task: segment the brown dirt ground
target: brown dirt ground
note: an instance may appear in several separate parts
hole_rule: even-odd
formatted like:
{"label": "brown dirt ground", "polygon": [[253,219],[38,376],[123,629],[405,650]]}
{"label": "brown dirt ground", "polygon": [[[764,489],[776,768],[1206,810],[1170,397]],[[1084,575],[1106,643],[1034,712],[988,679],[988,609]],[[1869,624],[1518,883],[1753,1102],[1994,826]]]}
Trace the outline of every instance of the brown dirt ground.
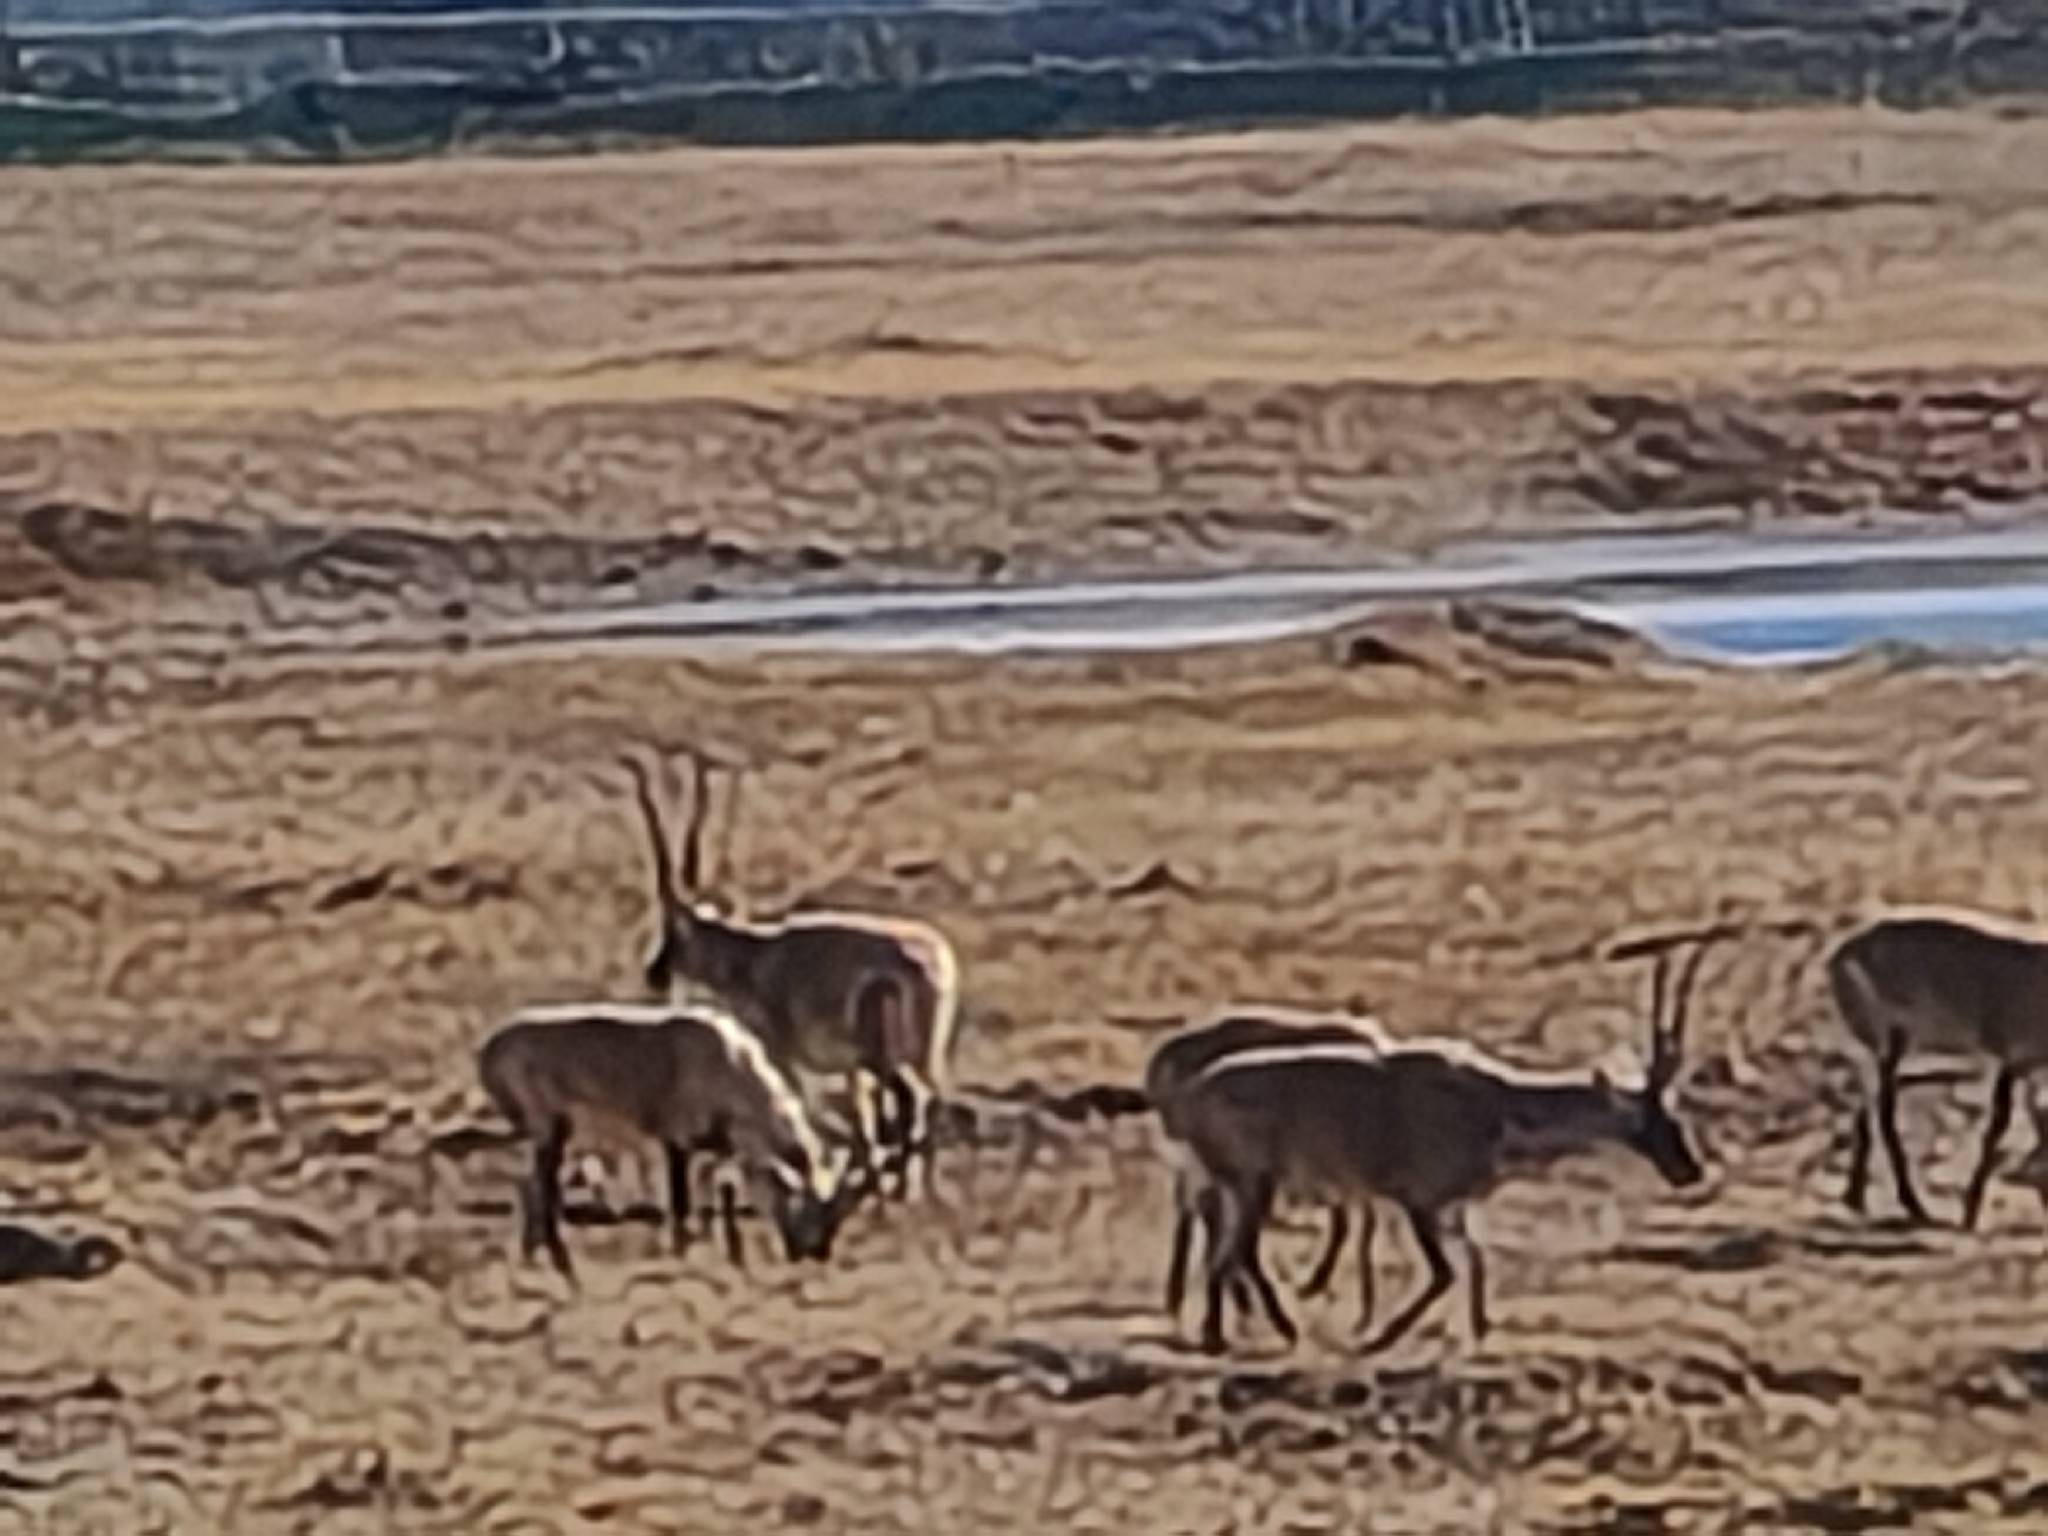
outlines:
{"label": "brown dirt ground", "polygon": [[[1027,1171],[1014,1123],[949,1161],[941,1214],[863,1213],[830,1269],[793,1273],[758,1246],[743,1280],[708,1251],[667,1258],[647,1225],[577,1227],[582,1295],[513,1259],[510,1155],[466,1135],[487,1124],[469,1053],[501,1011],[528,1001],[628,992],[646,931],[640,849],[611,757],[627,740],[697,741],[760,770],[737,807],[733,851],[754,905],[853,899],[936,917],[959,941],[971,999],[958,1076],[975,1091],[1130,1081],[1159,1029],[1227,998],[1362,1003],[1404,1028],[1460,1030],[1528,1063],[1590,1061],[1639,1043],[1646,979],[1589,954],[1608,935],[1731,909],[1848,916],[1885,900],[1956,900],[2027,911],[2048,822],[2034,785],[2048,734],[2048,669],[1973,671],[1867,663],[1772,679],[1623,663],[1560,668],[1416,624],[1397,639],[1429,667],[1342,666],[1321,642],[1165,659],[758,664],[531,657],[402,670],[224,663],[211,685],[7,720],[0,862],[9,950],[8,1193],[50,1221],[124,1233],[136,1257],[99,1282],[13,1292],[5,1411],[17,1506],[61,1528],[422,1531],[1039,1528],[1247,1530],[2037,1529],[2048,1486],[2038,1301],[2048,1264],[2033,1197],[2003,1185],[1977,1237],[1847,1224],[1836,1208],[1850,1077],[1808,953],[1765,942],[1729,948],[1706,972],[1685,1103],[1716,1169],[1707,1192],[1681,1201],[1617,1155],[1486,1206],[1500,1329],[1480,1350],[1446,1324],[1369,1369],[1345,1354],[1350,1301],[1303,1307],[1311,1338],[1290,1358],[1254,1329],[1222,1363],[1186,1354],[1156,1313],[1166,1194],[1145,1121],[1052,1125]],[[1954,1201],[1982,1084],[1923,1090],[1908,1119],[1939,1199]],[[1311,1239],[1281,1234],[1279,1260],[1301,1271]]]}
{"label": "brown dirt ground", "polygon": [[[490,1145],[470,1053],[508,1008],[631,990],[646,926],[642,861],[612,757],[628,739],[703,743],[754,768],[733,827],[735,882],[753,902],[868,901],[941,921],[962,950],[970,1002],[957,1076],[978,1093],[1130,1081],[1159,1031],[1230,998],[1364,1005],[1403,1029],[1460,1031],[1527,1063],[1588,1062],[1640,1041],[1646,978],[1595,958],[1609,935],[1730,910],[1840,917],[1905,899],[2037,912],[2048,670],[1864,662],[1792,676],[1541,658],[1426,618],[1386,637],[1413,665],[1344,665],[1329,641],[1162,658],[731,662],[472,654],[428,664],[259,658],[239,638],[300,598],[344,616],[493,579],[571,596],[638,583],[1121,567],[1422,549],[1450,534],[1673,518],[1720,497],[1738,520],[2011,499],[2043,476],[2040,124],[1779,114],[1332,132],[1149,144],[289,171],[11,172],[0,180],[0,474],[13,507],[0,551],[0,919],[10,1074],[0,1084],[0,1203],[34,1224],[119,1233],[132,1257],[102,1280],[8,1291],[0,1404],[0,1531],[1188,1530],[1273,1531],[2038,1530],[2048,1503],[2048,1377],[2038,1331],[2048,1256],[2033,1195],[2000,1186],[1977,1236],[1843,1222],[1837,1207],[1851,1078],[1808,951],[1765,941],[1727,949],[1706,973],[1684,1101],[1715,1166],[1709,1188],[1682,1201],[1618,1158],[1594,1158],[1485,1208],[1499,1331],[1477,1350],[1445,1319],[1370,1368],[1346,1354],[1347,1302],[1300,1308],[1311,1337],[1289,1357],[1253,1328],[1220,1363],[1187,1354],[1157,1315],[1166,1194],[1147,1125],[989,1120],[989,1145],[948,1160],[939,1212],[864,1212],[829,1269],[666,1255],[645,1223],[580,1225],[581,1293],[514,1258],[510,1150]],[[1952,1209],[1983,1085],[1958,1081],[1908,1101],[1933,1196]],[[151,538],[109,518],[155,498]],[[1312,1239],[1280,1233],[1278,1262],[1298,1272]]]}

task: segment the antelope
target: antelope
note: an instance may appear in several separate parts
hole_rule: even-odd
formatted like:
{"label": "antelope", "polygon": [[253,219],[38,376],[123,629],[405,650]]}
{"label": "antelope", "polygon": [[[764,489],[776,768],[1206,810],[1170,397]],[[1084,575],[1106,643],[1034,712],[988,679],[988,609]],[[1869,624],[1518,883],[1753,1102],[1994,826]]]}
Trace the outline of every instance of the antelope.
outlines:
{"label": "antelope", "polygon": [[2025,1078],[2048,1059],[2048,932],[1982,914],[1928,910],[1891,914],[1868,923],[1834,946],[1825,963],[1832,996],[1849,1033],[1862,1048],[1863,1097],[1854,1124],[1846,1203],[1860,1215],[1866,1206],[1873,1120],[1884,1142],[1902,1208],[1914,1224],[1932,1221],[1911,1177],[1896,1118],[1901,1066],[1908,1052],[1989,1057],[1996,1070],[1979,1156],[1962,1201],[1961,1227],[1967,1231],[1976,1225],[2002,1139],[2010,1126],[2016,1093]]}
{"label": "antelope", "polygon": [[[565,1279],[575,1275],[560,1229],[560,1166],[571,1137],[630,1134],[659,1144],[666,1154],[673,1244],[679,1253],[688,1243],[691,1158],[700,1153],[736,1157],[765,1184],[789,1260],[828,1259],[836,1232],[866,1189],[849,1175],[843,1158],[830,1161],[796,1091],[755,1038],[729,1015],[710,1007],[675,1008],[595,1003],[526,1009],[512,1016],[489,1036],[478,1053],[479,1077],[490,1101],[532,1147],[531,1174],[522,1184],[522,1256],[528,1260],[542,1246]],[[725,1186],[723,1212],[728,1256],[737,1263],[741,1253],[730,1184]]]}
{"label": "antelope", "polygon": [[710,777],[704,760],[691,752],[693,795],[674,861],[668,854],[669,841],[646,767],[633,755],[625,758],[649,841],[660,929],[643,971],[649,992],[673,998],[695,988],[711,993],[760,1038],[776,1065],[793,1074],[799,1070],[850,1077],[859,1154],[871,1163],[880,1141],[876,1099],[888,1093],[898,1142],[900,1189],[908,1189],[912,1157],[922,1151],[929,1167],[932,1108],[946,1091],[958,1008],[958,965],[952,945],[940,931],[927,923],[865,912],[821,911],[792,914],[777,922],[752,922],[722,911],[704,893],[702,850]]}
{"label": "antelope", "polygon": [[[1200,1218],[1211,1249],[1219,1232],[1221,1191],[1205,1182],[1184,1149],[1178,1098],[1181,1090],[1217,1062],[1237,1052],[1270,1047],[1365,1043],[1384,1049],[1390,1041],[1375,1020],[1261,1007],[1229,1009],[1162,1042],[1148,1059],[1143,1082],[1145,1096],[1159,1115],[1167,1139],[1173,1176],[1175,1219],[1166,1284],[1166,1310],[1177,1319],[1183,1307],[1186,1273],[1195,1221]],[[1325,1249],[1297,1294],[1306,1300],[1328,1289],[1349,1230],[1346,1206],[1331,1205]],[[1371,1307],[1370,1249],[1375,1226],[1373,1205],[1362,1203],[1358,1252],[1367,1310]],[[1255,1248],[1248,1258],[1248,1269],[1261,1268]]]}
{"label": "antelope", "polygon": [[1202,1349],[1222,1351],[1221,1293],[1232,1272],[1245,1270],[1272,1324],[1291,1345],[1299,1333],[1250,1259],[1276,1194],[1339,1202],[1385,1199],[1403,1210],[1428,1267],[1429,1279],[1408,1305],[1359,1348],[1362,1355],[1383,1351],[1404,1336],[1450,1288],[1455,1274],[1443,1246],[1446,1233],[1468,1254],[1470,1330],[1476,1340],[1487,1333],[1484,1258],[1465,1230],[1465,1208],[1508,1178],[1526,1176],[1569,1154],[1616,1142],[1642,1157],[1675,1188],[1690,1187],[1705,1177],[1688,1135],[1663,1098],[1680,1066],[1688,998],[1705,946],[1700,947],[1681,977],[1669,1028],[1662,1025],[1669,955],[1656,956],[1650,1061],[1641,1087],[1619,1085],[1604,1072],[1534,1072],[1502,1062],[1464,1041],[1408,1037],[1386,1047],[1331,1045],[1253,1050],[1225,1056],[1181,1092],[1180,1126],[1206,1177],[1224,1191],[1225,1229],[1211,1245]]}

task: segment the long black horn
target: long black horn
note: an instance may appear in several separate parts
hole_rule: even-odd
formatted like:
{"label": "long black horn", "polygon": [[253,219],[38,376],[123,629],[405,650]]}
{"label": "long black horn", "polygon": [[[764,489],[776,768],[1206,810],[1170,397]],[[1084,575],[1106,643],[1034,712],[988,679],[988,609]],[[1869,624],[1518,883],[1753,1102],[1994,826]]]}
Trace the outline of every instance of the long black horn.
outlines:
{"label": "long black horn", "polygon": [[1650,1051],[1646,1079],[1651,1092],[1659,1091],[1675,1069],[1670,1057],[1670,1037],[1665,1025],[1665,1015],[1669,992],[1669,951],[1660,949],[1654,952],[1650,1022]]}
{"label": "long black horn", "polygon": [[1712,945],[1704,940],[1692,951],[1679,975],[1670,1028],[1671,1049],[1675,1058],[1683,1054],[1692,994],[1707,952]]}
{"label": "long black horn", "polygon": [[675,873],[668,850],[667,836],[655,798],[651,775],[647,767],[636,755],[628,754],[622,760],[633,781],[636,799],[645,823],[652,858],[657,900],[664,913],[674,905],[676,898]]}
{"label": "long black horn", "polygon": [[686,822],[679,840],[681,885],[684,896],[693,898],[701,895],[703,870],[702,847],[709,806],[709,771],[706,761],[695,752],[685,749],[690,766],[692,794]]}

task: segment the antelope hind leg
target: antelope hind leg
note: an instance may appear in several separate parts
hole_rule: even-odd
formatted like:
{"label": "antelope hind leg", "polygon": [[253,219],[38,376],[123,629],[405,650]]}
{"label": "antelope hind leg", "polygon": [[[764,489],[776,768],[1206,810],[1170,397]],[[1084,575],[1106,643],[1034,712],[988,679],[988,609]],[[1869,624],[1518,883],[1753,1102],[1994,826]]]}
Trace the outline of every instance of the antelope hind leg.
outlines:
{"label": "antelope hind leg", "polygon": [[1249,1277],[1269,1321],[1290,1345],[1298,1341],[1298,1330],[1280,1303],[1277,1291],[1264,1269],[1259,1249],[1259,1240],[1271,1209],[1273,1194],[1270,1182],[1261,1181],[1255,1188],[1239,1225],[1237,1240],[1239,1251],[1233,1260],[1234,1266]]}
{"label": "antelope hind leg", "polygon": [[1199,1347],[1208,1354],[1219,1354],[1224,1351],[1223,1304],[1226,1280],[1242,1281],[1234,1272],[1235,1247],[1233,1226],[1238,1219],[1238,1202],[1228,1197],[1218,1185],[1207,1184],[1195,1196],[1196,1208],[1208,1241],[1205,1259],[1206,1303]]}
{"label": "antelope hind leg", "polygon": [[1323,1251],[1307,1280],[1297,1287],[1297,1295],[1305,1300],[1324,1294],[1330,1285],[1349,1231],[1349,1219],[1347,1209],[1338,1203],[1330,1208],[1326,1243]]}

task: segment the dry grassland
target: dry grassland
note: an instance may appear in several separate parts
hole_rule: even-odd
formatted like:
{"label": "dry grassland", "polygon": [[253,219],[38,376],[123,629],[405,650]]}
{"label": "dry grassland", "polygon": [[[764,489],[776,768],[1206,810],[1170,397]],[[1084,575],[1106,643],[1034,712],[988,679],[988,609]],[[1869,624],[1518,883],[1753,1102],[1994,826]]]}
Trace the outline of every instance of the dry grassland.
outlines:
{"label": "dry grassland", "polygon": [[[706,1249],[673,1260],[647,1225],[576,1227],[587,1290],[575,1296],[513,1258],[512,1152],[489,1146],[468,1054],[497,1013],[521,1002],[631,990],[648,923],[636,831],[610,758],[627,740],[697,741],[760,766],[733,830],[741,887],[758,907],[853,898],[938,917],[959,939],[971,1000],[959,1076],[979,1092],[1131,1081],[1161,1027],[1225,998],[1360,1002],[1411,1028],[1462,1030],[1528,1063],[1582,1062],[1640,1045],[1645,979],[1583,952],[1610,934],[1735,906],[1846,915],[1893,898],[2031,905],[2047,823],[2034,790],[2048,677],[1849,668],[1776,681],[1683,672],[1560,672],[1441,645],[1438,671],[1337,667],[1319,647],[1114,662],[701,665],[582,658],[272,675],[227,661],[212,694],[6,724],[13,781],[1,828],[11,968],[10,1192],[27,1207],[126,1236],[135,1258],[93,1285],[14,1292],[12,1456],[50,1530],[162,1510],[160,1529],[485,1531],[959,1528],[1513,1530],[1855,1528],[2030,1530],[2048,1493],[2036,1298],[2048,1259],[2032,1197],[2004,1186],[1976,1238],[1848,1225],[1837,1208],[1850,1080],[1808,953],[1764,943],[1728,951],[1707,971],[1685,1103],[1715,1167],[1707,1192],[1680,1202],[1617,1156],[1499,1198],[1485,1212],[1502,1326],[1483,1351],[1437,1329],[1366,1370],[1346,1355],[1350,1298],[1309,1310],[1311,1341],[1286,1359],[1255,1329],[1219,1364],[1185,1354],[1155,1311],[1167,1210],[1145,1122],[1050,1124],[1027,1168],[1014,1121],[950,1158],[939,1214],[863,1213],[829,1270],[791,1273],[758,1244],[744,1280]],[[1922,1090],[1908,1127],[1953,1202],[1981,1085]],[[1301,1273],[1310,1239],[1282,1236],[1280,1258]]]}
{"label": "dry grassland", "polygon": [[[10,1288],[0,1329],[0,1532],[1191,1531],[2038,1531],[2048,1505],[2047,1246],[2033,1195],[1999,1185],[1976,1236],[1845,1222],[1838,1209],[1852,1080],[1808,950],[1763,941],[1722,951],[1705,975],[1683,1099],[1713,1176],[1683,1200],[1617,1154],[1486,1207],[1499,1331],[1476,1350],[1447,1312],[1384,1362],[1351,1357],[1346,1286],[1290,1357],[1254,1327],[1221,1362],[1188,1354],[1157,1312],[1167,1197],[1147,1126],[999,1113],[1005,1090],[1130,1082],[1162,1029],[1231,998],[1372,1007],[1398,1028],[1460,1031],[1529,1064],[1583,1063],[1641,1045],[1647,978],[1594,955],[1613,934],[1730,910],[1849,917],[1895,899],[2039,910],[2048,670],[1857,664],[1801,675],[1721,675],[1642,659],[1549,663],[1423,621],[1389,639],[1413,664],[1345,665],[1321,642],[1151,658],[696,661],[607,654],[267,661],[246,639],[270,619],[752,584],[1090,571],[1416,552],[1455,536],[1690,518],[1862,520],[1887,501],[2016,517],[2044,478],[2048,126],[1822,113],[1340,131],[1113,146],[709,155],[314,171],[10,170],[0,187],[0,914],[8,1075],[0,1084],[0,1203],[38,1227],[115,1232],[130,1257],[101,1280]],[[511,1006],[632,990],[648,933],[644,865],[615,755],[630,740],[701,743],[754,768],[731,833],[734,882],[758,908],[857,900],[932,917],[957,939],[969,998],[958,1075],[984,1105],[982,1145],[947,1157],[937,1209],[864,1211],[826,1269],[668,1254],[645,1221],[580,1224],[581,1293],[515,1259],[512,1150],[492,1140],[470,1053]],[[1983,1085],[1922,1088],[1906,1117],[1939,1209],[1953,1209]],[[1307,1230],[1278,1234],[1279,1267],[1302,1272]],[[640,1194],[630,1165],[585,1202]]]}
{"label": "dry grassland", "polygon": [[[168,525],[159,577],[269,564],[306,583],[367,581],[341,550],[333,576],[287,538],[382,535],[370,563],[436,594],[572,582],[621,591],[1373,558],[1479,534],[1711,521],[1864,520],[1883,513],[2012,516],[2048,482],[2048,360],[2047,121],[1823,111],[1373,127],[1133,143],[675,154],[351,168],[17,170],[0,181],[0,496],[153,516]],[[467,532],[534,540],[519,571],[448,542]],[[91,566],[108,539],[52,542]],[[211,532],[213,561],[178,551]]]}

